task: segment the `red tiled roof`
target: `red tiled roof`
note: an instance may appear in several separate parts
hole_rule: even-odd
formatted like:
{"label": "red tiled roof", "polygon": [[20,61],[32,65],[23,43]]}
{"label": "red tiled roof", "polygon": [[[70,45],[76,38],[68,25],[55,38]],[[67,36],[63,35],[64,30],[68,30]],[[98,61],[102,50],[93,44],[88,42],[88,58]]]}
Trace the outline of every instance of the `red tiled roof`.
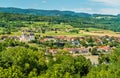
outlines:
{"label": "red tiled roof", "polygon": [[98,49],[109,50],[111,48],[108,46],[98,46]]}

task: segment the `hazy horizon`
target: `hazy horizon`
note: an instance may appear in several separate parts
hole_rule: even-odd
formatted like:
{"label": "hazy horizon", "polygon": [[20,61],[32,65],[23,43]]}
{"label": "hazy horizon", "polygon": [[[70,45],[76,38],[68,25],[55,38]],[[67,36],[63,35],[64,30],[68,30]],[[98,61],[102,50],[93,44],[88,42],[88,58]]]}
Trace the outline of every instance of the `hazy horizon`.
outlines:
{"label": "hazy horizon", "polygon": [[120,14],[120,4],[119,6],[120,1],[118,0],[110,0],[112,1],[106,0],[77,0],[75,1],[71,0],[73,1],[65,0],[66,1],[62,0],[57,1],[55,0],[36,0],[32,1],[32,0],[31,1],[27,0],[5,0],[0,2],[0,7],[12,7],[26,9],[33,9],[48,10],[53,10],[68,11],[73,11],[79,13],[83,12],[82,13],[98,14],[104,14],[115,15]]}

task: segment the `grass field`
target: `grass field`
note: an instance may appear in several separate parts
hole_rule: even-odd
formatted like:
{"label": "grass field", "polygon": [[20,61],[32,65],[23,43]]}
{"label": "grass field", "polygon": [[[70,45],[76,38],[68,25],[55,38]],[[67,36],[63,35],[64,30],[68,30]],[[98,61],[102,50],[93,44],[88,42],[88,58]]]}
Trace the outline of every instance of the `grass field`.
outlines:
{"label": "grass field", "polygon": [[[60,27],[60,29],[61,29],[64,31],[57,31],[57,33],[54,32],[56,31],[47,31],[45,34],[41,33],[36,33],[44,36],[49,36],[47,35],[52,36],[67,36],[74,37],[85,36],[89,35],[93,36],[91,35],[98,36],[105,36],[105,35],[118,37],[119,35],[120,37],[120,34],[119,33],[108,30],[99,29],[93,28],[85,28],[89,30],[90,31],[80,30],[80,31],[77,35],[77,33],[66,32],[65,30],[65,26],[64,28],[63,26],[63,30],[62,27],[61,25],[56,25],[58,26],[52,26],[55,27]],[[21,35],[21,32],[20,31],[16,32],[15,32],[10,35],[19,35],[17,36]],[[25,29],[29,29],[27,28],[22,28]],[[71,29],[75,29],[77,28],[73,28]],[[70,27],[69,25],[68,27]]]}
{"label": "grass field", "polygon": [[53,32],[47,32],[44,34],[42,35],[47,36],[47,35],[54,36],[69,36],[71,37],[76,36],[74,37],[81,36],[85,36],[89,34],[77,33],[79,34],[75,33],[70,33],[66,32],[62,31],[64,32],[58,31],[57,33]]}
{"label": "grass field", "polygon": [[[49,29],[53,28],[53,29],[57,28],[61,29],[59,31],[58,30],[56,34],[55,31],[46,31],[46,33],[43,33],[45,34],[39,32],[34,34],[39,34],[45,36],[49,36],[47,35],[52,36],[68,36],[73,37],[86,36],[90,35],[93,36],[91,35],[100,36],[105,36],[105,35],[118,37],[119,35],[120,37],[120,33],[119,32],[115,32],[108,30],[99,29],[95,28],[73,28],[72,26],[64,24],[50,24],[49,26],[48,22],[34,22],[30,24],[26,23],[25,22],[25,26],[28,26],[26,27],[21,27],[21,29],[16,32],[11,32],[13,33],[9,35],[16,36],[20,36],[22,34],[21,30],[32,30],[36,31],[36,29],[44,28],[45,29]],[[79,33],[67,32],[66,29],[77,30],[79,30]],[[0,33],[4,32],[3,31],[3,28],[0,27]]]}
{"label": "grass field", "polygon": [[[105,36],[105,35],[118,37],[119,35],[120,37],[120,34],[119,33],[108,30],[99,29],[95,28],[85,28],[90,31],[80,30],[81,31],[77,34],[78,33],[73,33],[62,31],[58,31],[57,33],[53,32],[47,32],[43,35],[48,35],[55,36],[59,35],[60,36],[73,36],[71,37],[75,36],[73,37],[84,36],[90,35],[93,36],[91,35],[98,36]],[[74,28],[73,27],[73,29],[74,29]]]}
{"label": "grass field", "polygon": [[98,36],[103,36],[107,35],[110,36],[119,37],[120,35],[120,34],[117,33],[109,30],[99,30],[98,28],[98,30],[86,32],[87,31],[82,31],[83,34],[93,35]]}

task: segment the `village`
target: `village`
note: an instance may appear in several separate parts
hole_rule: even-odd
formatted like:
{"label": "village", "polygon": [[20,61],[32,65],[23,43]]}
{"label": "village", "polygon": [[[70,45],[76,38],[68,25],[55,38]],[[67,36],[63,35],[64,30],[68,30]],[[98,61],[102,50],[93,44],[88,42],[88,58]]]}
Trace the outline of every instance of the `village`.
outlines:
{"label": "village", "polygon": [[[113,37],[112,35],[112,37],[105,35],[107,36],[86,36],[76,37],[60,36],[45,36],[41,37],[40,35],[36,37],[37,36],[33,33],[35,32],[28,31],[27,33],[24,31],[22,31],[21,34],[21,36],[3,36],[2,35],[1,40],[9,39],[7,38],[11,39],[16,40],[23,42],[30,42],[30,41],[35,43],[37,44],[41,44],[46,46],[49,47],[49,50],[46,51],[49,52],[53,54],[53,55],[57,53],[60,50],[65,50],[73,54],[89,55],[91,55],[89,54],[98,55],[100,53],[109,53],[112,49],[116,48],[117,44],[120,43],[120,37]],[[93,53],[92,52],[91,54],[92,50],[96,50]]]}
{"label": "village", "polygon": [[21,35],[19,36],[7,36],[5,35],[1,36],[1,42],[3,39],[3,41],[7,39],[11,39],[17,41],[23,42],[31,44],[42,45],[43,48],[44,46],[45,51],[45,55],[52,54],[53,56],[57,54],[57,53],[61,51],[65,51],[73,55],[73,56],[77,56],[82,55],[88,59],[90,59],[92,63],[93,64],[97,65],[98,63],[98,61],[99,55],[104,54],[110,54],[110,52],[118,46],[120,42],[120,37],[108,36],[109,35],[100,36],[94,35],[90,36],[92,35],[86,36],[76,36],[78,37],[71,36],[57,35],[53,36],[49,35],[44,36],[40,34],[39,35],[37,34],[36,36],[35,31],[29,30],[21,30]]}

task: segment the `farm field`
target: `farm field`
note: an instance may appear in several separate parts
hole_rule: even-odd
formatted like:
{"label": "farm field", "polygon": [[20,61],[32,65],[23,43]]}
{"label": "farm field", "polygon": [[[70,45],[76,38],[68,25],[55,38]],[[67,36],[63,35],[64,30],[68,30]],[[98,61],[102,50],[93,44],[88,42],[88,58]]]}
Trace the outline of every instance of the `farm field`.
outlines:
{"label": "farm field", "polygon": [[[73,37],[86,36],[90,35],[90,36],[94,35],[92,36],[105,36],[105,35],[118,37],[119,35],[120,37],[120,33],[114,32],[110,30],[106,30],[95,28],[73,28],[72,26],[63,24],[56,24],[48,25],[48,22],[33,22],[33,24],[28,25],[30,24],[24,24],[28,27],[22,27],[19,31],[15,32],[12,32],[11,36],[12,34],[12,36],[21,35],[22,34],[21,31],[24,30],[34,30],[34,31],[38,29],[41,29],[42,28],[46,30],[46,32],[44,33],[40,32],[42,31],[36,32],[34,33],[37,34],[44,36],[50,36],[48,35],[53,36],[68,36]],[[78,32],[79,33],[67,31],[67,29],[72,30],[77,30]],[[50,29],[59,29],[57,32],[57,33],[53,30],[48,30]],[[2,30],[1,31],[2,33]]]}

